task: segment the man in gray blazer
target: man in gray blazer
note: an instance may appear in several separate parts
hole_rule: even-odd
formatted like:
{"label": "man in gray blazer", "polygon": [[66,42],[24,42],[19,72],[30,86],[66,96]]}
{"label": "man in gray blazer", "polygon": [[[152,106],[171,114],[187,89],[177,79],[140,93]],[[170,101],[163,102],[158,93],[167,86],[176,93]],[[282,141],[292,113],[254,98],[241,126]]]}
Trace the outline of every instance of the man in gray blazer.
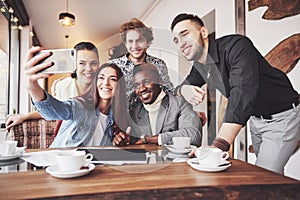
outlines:
{"label": "man in gray blazer", "polygon": [[[162,81],[157,69],[152,63],[144,63],[135,67],[133,71],[134,75],[134,89],[137,96],[140,100],[130,109],[131,123],[130,144],[144,144],[148,143],[161,145],[173,143],[172,138],[176,136],[186,136],[191,138],[191,144],[193,145],[200,146],[201,142],[201,134],[202,126],[199,117],[193,110],[191,105],[186,102],[184,98],[177,96],[175,96],[171,93],[166,93],[161,89]],[[116,135],[114,142],[117,144],[121,143],[126,138],[125,135]]]}

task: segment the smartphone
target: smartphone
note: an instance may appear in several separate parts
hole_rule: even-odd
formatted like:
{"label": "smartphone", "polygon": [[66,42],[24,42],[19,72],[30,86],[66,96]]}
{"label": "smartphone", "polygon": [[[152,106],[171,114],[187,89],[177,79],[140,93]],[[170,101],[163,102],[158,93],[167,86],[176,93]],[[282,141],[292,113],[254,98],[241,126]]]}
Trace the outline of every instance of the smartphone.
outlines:
{"label": "smartphone", "polygon": [[43,70],[38,72],[39,73],[56,74],[67,73],[71,73],[75,71],[76,67],[76,50],[74,49],[53,49],[49,50],[42,50],[35,55],[37,55],[44,52],[49,52],[53,53],[48,57],[39,62],[38,64],[45,62],[51,62],[54,64],[53,65]]}

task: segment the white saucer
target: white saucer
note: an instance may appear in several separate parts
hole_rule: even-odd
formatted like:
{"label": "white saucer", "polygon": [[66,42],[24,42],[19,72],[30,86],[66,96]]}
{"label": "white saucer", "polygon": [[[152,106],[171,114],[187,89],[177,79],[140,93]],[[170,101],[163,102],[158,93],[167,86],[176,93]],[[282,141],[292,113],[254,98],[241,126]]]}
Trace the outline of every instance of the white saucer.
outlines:
{"label": "white saucer", "polygon": [[23,155],[24,151],[25,153],[26,146],[22,147],[18,147],[16,148],[16,152],[12,155],[1,156],[0,154],[0,161],[5,161],[14,159],[18,158]]}
{"label": "white saucer", "polygon": [[190,157],[186,154],[180,154],[169,152],[168,152],[166,156],[171,159],[173,160],[171,161],[175,163],[182,162],[187,162],[187,161]]}
{"label": "white saucer", "polygon": [[21,154],[13,154],[15,155],[1,156],[0,157],[0,161],[12,160],[13,159],[20,157]]}
{"label": "white saucer", "polygon": [[170,152],[169,152],[165,155],[168,157],[172,159],[179,158],[191,158],[187,155],[189,154],[181,154]]}
{"label": "white saucer", "polygon": [[84,169],[72,171],[64,172],[66,171],[60,171],[58,168],[58,166],[50,166],[46,168],[46,172],[50,174],[51,176],[59,178],[72,178],[81,176],[85,175],[89,173],[95,169],[95,165],[91,163],[90,163],[88,167],[88,169]]}
{"label": "white saucer", "polygon": [[228,161],[226,161],[218,166],[210,166],[198,164],[200,163],[198,162],[197,158],[191,158],[193,159],[189,159],[187,162],[191,167],[197,170],[208,172],[217,172],[222,171],[230,167],[231,165],[232,164]]}
{"label": "white saucer", "polygon": [[190,146],[189,148],[181,149],[175,148],[174,145],[165,145],[165,146],[170,152],[180,154],[185,154],[191,152],[191,151],[193,148],[197,148],[196,146],[190,145]]}

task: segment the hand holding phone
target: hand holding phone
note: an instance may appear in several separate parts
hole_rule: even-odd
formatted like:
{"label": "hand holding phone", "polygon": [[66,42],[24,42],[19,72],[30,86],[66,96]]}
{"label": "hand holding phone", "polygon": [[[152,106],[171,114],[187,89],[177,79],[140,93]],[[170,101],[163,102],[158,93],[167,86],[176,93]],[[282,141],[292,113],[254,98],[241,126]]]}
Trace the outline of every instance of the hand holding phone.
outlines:
{"label": "hand holding phone", "polygon": [[54,49],[50,50],[42,50],[35,55],[37,55],[44,52],[51,52],[51,55],[45,59],[44,59],[37,64],[39,64],[45,62],[52,62],[52,66],[48,68],[38,72],[39,73],[53,74],[70,73],[74,72],[74,71],[76,68],[76,50],[74,49]]}

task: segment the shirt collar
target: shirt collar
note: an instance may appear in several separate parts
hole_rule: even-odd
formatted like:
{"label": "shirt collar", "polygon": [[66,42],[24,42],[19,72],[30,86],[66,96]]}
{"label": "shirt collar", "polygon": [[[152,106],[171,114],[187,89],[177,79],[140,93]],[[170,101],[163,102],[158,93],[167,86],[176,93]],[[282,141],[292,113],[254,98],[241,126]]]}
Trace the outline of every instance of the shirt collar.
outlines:
{"label": "shirt collar", "polygon": [[[128,59],[129,55],[128,51],[123,57],[124,61],[126,61],[126,64],[131,63],[133,64],[132,61],[131,61]],[[146,52],[145,60],[143,61],[148,62],[149,57],[147,53]]]}
{"label": "shirt collar", "polygon": [[[208,53],[206,61],[206,65],[210,65],[212,64],[219,63],[219,55],[216,41],[211,39],[209,39],[209,42]],[[198,61],[194,61],[194,63],[198,63]]]}
{"label": "shirt collar", "polygon": [[219,62],[219,56],[218,51],[217,44],[215,40],[209,39],[209,46],[208,51],[207,62],[205,63],[210,64],[220,63]]}

